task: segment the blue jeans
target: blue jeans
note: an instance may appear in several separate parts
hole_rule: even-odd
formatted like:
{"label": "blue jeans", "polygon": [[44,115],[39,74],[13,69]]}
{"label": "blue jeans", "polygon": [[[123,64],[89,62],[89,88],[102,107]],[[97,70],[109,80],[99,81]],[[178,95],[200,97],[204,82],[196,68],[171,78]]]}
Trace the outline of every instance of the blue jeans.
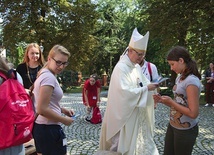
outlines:
{"label": "blue jeans", "polygon": [[195,143],[196,139],[198,135],[198,125],[197,125],[190,129],[186,130],[180,130],[176,129],[169,124],[167,130],[165,139],[164,154],[165,155],[191,155],[192,153],[193,147]]}

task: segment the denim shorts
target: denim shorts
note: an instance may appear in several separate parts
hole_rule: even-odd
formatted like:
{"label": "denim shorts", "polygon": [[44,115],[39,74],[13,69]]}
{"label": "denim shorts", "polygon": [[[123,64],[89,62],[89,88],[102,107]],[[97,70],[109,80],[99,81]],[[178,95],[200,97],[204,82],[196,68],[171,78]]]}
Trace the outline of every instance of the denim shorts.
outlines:
{"label": "denim shorts", "polygon": [[41,153],[44,155],[65,155],[67,150],[67,146],[66,137],[61,126],[59,125],[52,125],[38,124],[34,123],[33,134],[33,136],[35,143],[37,153]]}

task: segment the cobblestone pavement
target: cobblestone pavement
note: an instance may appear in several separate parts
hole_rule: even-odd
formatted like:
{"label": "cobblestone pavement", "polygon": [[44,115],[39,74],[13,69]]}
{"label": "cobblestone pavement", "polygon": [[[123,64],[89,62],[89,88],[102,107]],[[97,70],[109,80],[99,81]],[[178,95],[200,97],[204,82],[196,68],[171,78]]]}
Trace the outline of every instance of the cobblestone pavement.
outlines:
{"label": "cobblestone pavement", "polygon": [[[65,132],[67,137],[68,145],[68,151],[67,155],[93,155],[97,151],[99,143],[99,136],[100,132],[101,124],[91,124],[84,121],[85,107],[82,102],[82,98],[81,94],[64,94],[63,98],[61,101],[63,107],[71,108],[75,110],[75,112],[80,114],[80,115],[71,126],[63,126]],[[201,105],[200,108],[199,132],[199,134],[193,151],[193,155],[214,155],[214,107],[205,107]],[[163,154],[164,138],[167,125],[169,118],[168,116],[169,112],[169,108],[161,104],[159,104],[155,111],[156,122],[156,126],[154,140],[158,148],[160,155]],[[105,109],[107,99],[105,91],[101,95],[101,100],[100,109],[103,117]]]}

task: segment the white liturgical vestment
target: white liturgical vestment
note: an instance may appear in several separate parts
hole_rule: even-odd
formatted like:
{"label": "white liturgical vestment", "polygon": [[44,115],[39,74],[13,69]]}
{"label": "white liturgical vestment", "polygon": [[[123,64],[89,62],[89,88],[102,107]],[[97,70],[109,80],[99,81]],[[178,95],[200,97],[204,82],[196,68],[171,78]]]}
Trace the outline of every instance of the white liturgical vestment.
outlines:
{"label": "white liturgical vestment", "polygon": [[[111,146],[111,139],[119,132],[119,138],[117,151],[125,155],[157,155],[159,154],[155,144],[153,140],[154,120],[154,102],[152,96],[155,91],[148,91],[147,85],[151,82],[143,75],[141,67],[137,64],[132,63],[127,55],[124,55],[114,68],[111,78],[108,94],[108,98],[107,105],[102,125],[100,139],[100,146],[99,146],[101,150],[109,150]],[[142,82],[143,86],[140,84]]]}

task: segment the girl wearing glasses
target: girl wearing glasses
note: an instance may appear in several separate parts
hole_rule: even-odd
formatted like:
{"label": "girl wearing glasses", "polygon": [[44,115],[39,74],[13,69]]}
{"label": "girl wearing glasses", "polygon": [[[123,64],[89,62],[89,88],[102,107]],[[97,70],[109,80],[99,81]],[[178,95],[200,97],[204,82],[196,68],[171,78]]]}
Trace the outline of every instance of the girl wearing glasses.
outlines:
{"label": "girl wearing glasses", "polygon": [[[63,95],[63,92],[57,80],[56,75],[63,71],[68,64],[68,58],[70,57],[70,53],[68,51],[65,47],[59,45],[55,45],[50,51],[48,56],[48,60],[44,66],[40,71],[36,80],[34,84],[34,88],[33,92],[35,97],[35,102],[36,112],[38,116],[35,121],[33,132],[33,137],[34,137],[37,154],[66,155],[66,146],[67,144],[66,137],[60,124],[62,123],[68,126],[74,121],[71,117],[73,115],[73,111],[64,108],[60,106],[60,101]],[[62,113],[66,115],[67,116],[62,116]]]}

